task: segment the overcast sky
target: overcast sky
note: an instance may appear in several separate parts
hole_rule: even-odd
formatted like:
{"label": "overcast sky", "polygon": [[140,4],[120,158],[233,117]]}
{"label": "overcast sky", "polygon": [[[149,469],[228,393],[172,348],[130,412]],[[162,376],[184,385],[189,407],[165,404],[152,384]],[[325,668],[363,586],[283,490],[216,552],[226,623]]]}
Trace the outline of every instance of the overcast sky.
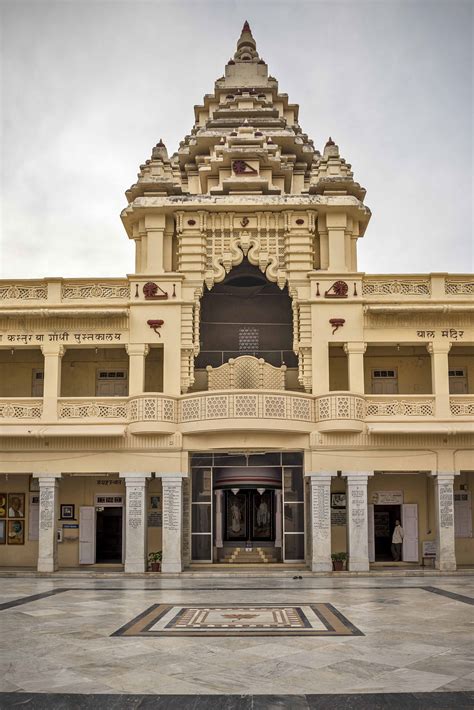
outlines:
{"label": "overcast sky", "polygon": [[2,72],[1,149],[3,207],[1,217],[1,277],[120,276],[134,271],[134,255],[118,215],[126,203],[124,192],[135,180],[139,164],[150,156],[152,146],[162,137],[171,155],[193,125],[193,108],[213,86],[233,52],[244,20],[248,18],[260,53],[292,102],[300,103],[300,124],[320,150],[331,134],[367,192],[366,203],[374,214],[359,248],[359,270],[370,272],[468,271],[472,269],[472,147],[473,3],[455,0],[320,2],[316,0],[214,0],[46,1],[0,0],[2,33],[0,55]]}

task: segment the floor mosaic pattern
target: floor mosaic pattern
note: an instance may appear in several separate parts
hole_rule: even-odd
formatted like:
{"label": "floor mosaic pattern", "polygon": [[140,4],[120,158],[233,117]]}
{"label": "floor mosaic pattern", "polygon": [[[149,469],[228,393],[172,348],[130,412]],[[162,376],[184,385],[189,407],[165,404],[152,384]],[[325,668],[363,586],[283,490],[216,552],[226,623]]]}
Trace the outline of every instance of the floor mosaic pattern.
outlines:
{"label": "floor mosaic pattern", "polygon": [[294,635],[313,636],[359,636],[364,635],[330,603],[315,603],[302,605],[266,605],[262,604],[214,605],[198,605],[186,606],[167,604],[155,604],[147,609],[113,634],[113,636],[241,636],[245,635],[256,636]]}

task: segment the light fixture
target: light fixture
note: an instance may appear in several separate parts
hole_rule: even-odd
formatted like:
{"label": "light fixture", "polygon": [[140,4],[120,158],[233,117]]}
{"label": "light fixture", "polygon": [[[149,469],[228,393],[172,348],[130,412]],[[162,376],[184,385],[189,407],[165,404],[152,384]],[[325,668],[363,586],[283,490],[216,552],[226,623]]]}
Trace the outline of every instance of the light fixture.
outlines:
{"label": "light fixture", "polygon": [[396,349],[397,347],[397,351],[400,351],[400,344],[397,344]]}
{"label": "light fixture", "polygon": [[232,488],[231,490],[234,495],[237,495],[238,494],[240,489],[238,488]]}
{"label": "light fixture", "polygon": [[264,488],[257,488],[257,491],[261,497],[263,495],[266,489]]}

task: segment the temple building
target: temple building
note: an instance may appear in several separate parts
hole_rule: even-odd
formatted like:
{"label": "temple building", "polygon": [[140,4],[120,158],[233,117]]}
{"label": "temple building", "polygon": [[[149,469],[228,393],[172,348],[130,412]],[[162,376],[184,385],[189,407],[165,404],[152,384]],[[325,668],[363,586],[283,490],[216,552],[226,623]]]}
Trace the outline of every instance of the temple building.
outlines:
{"label": "temple building", "polygon": [[[392,533],[398,519],[404,532],[400,567],[432,564],[445,572],[474,563],[473,516],[474,461],[472,456],[474,397],[473,275],[462,274],[364,274],[357,269],[358,241],[365,237],[371,214],[350,166],[331,137],[320,152],[298,124],[298,107],[278,88],[246,22],[233,56],[195,113],[195,125],[172,156],[160,140],[140,168],[120,218],[135,247],[135,272],[124,278],[58,278],[0,281],[0,566],[50,571],[110,564],[132,574],[146,572],[150,553],[162,553],[162,572],[173,573],[210,566],[254,565],[330,573],[333,553],[346,553],[349,572],[363,572],[392,563]],[[404,208],[394,194],[394,211]]]}

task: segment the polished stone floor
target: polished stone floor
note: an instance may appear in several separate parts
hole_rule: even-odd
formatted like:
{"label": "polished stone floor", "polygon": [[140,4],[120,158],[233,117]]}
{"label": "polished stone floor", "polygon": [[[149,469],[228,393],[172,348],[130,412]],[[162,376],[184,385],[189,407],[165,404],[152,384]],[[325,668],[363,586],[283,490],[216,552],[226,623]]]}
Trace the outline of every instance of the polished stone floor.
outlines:
{"label": "polished stone floor", "polygon": [[[201,696],[235,695],[302,696],[329,694],[363,694],[416,693],[441,694],[459,692],[459,708],[466,691],[474,691],[474,576],[361,578],[249,578],[234,576],[230,578],[117,579],[39,578],[0,578],[0,626],[1,630],[0,707],[10,707],[12,697],[19,701],[23,694],[47,693],[68,694],[105,694],[145,694]],[[185,607],[196,605],[330,605],[362,633],[358,635],[310,636],[212,636],[208,637],[130,636],[113,634],[155,605],[167,604]]]}

